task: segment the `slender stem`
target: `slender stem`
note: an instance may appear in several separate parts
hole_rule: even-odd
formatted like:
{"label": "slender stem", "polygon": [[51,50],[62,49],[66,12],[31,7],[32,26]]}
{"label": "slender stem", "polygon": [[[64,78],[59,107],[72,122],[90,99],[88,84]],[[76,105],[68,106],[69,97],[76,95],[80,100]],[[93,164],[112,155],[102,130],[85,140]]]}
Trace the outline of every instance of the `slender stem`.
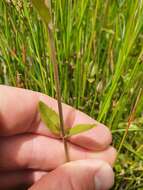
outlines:
{"label": "slender stem", "polygon": [[122,139],[118,150],[117,155],[118,155],[121,150],[122,147],[124,142],[129,130],[131,124],[134,119],[135,114],[138,103],[142,94],[143,89],[141,88],[140,88],[137,98],[133,107],[130,115],[128,120],[128,124]]}
{"label": "slender stem", "polygon": [[64,145],[66,159],[67,163],[70,159],[69,156],[68,145],[67,140],[65,136],[65,131],[63,117],[63,113],[61,99],[61,93],[59,77],[58,69],[58,65],[56,57],[56,49],[55,47],[53,34],[52,29],[49,24],[49,26],[47,26],[47,29],[49,37],[49,42],[50,48],[51,54],[50,52],[51,58],[51,60],[53,64],[54,68],[54,76],[56,88],[57,97],[58,107],[60,119],[60,126],[61,130],[62,138]]}

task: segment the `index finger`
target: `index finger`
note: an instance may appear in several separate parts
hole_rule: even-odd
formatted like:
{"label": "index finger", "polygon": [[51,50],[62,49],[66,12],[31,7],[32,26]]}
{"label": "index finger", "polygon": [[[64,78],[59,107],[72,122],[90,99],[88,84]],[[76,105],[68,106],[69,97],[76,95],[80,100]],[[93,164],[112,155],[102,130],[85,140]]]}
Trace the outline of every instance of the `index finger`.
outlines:
{"label": "index finger", "polygon": [[[48,106],[58,112],[58,108],[56,100],[50,97],[37,92],[30,91],[28,90],[11,87],[1,85],[0,88],[0,136],[9,136],[18,134],[29,133],[34,133],[47,136],[53,136],[49,130],[48,130],[40,119],[38,111],[38,103],[40,99],[49,105]],[[87,115],[77,110],[70,106],[63,104],[64,122],[66,126],[72,127],[76,124],[85,123],[96,123],[97,127],[90,130],[74,136],[70,138],[71,142],[80,146],[86,148],[90,150],[101,150],[107,147],[111,143],[112,139],[111,134],[108,128],[91,118]]]}

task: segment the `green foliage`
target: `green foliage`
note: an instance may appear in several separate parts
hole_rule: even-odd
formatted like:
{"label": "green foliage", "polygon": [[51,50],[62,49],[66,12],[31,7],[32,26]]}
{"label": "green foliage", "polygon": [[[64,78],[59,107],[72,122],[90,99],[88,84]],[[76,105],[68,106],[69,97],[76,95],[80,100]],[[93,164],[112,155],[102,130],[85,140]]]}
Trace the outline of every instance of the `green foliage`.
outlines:
{"label": "green foliage", "polygon": [[58,134],[60,134],[60,130],[59,125],[60,127],[60,122],[58,114],[53,110],[46,105],[46,104],[41,101],[39,103],[39,110],[41,118],[46,125],[50,130],[52,133],[60,135]]}
{"label": "green foliage", "polygon": [[70,129],[67,135],[67,137],[68,137],[81,133],[89,130],[97,126],[94,124],[79,124],[77,125],[76,125]]}
{"label": "green foliage", "polygon": [[47,26],[50,22],[51,20],[51,18],[50,11],[48,5],[48,1],[46,4],[46,0],[32,0],[32,2],[34,6],[37,10],[40,16]]}
{"label": "green foliage", "polygon": [[[61,134],[60,127],[60,120],[58,114],[53,110],[47,106],[44,102],[40,101],[39,104],[39,110],[42,121],[43,121],[48,129],[54,134],[59,135]],[[65,132],[66,136],[64,137],[69,137],[75,135],[89,130],[97,126],[94,124],[78,124],[71,128],[67,128],[67,130]]]}

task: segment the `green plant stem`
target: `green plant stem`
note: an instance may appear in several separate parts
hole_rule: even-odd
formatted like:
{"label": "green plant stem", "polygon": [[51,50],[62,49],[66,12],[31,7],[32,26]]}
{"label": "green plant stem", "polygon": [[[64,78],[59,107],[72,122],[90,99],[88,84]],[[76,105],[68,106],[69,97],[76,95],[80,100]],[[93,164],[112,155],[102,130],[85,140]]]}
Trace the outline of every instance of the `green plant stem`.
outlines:
{"label": "green plant stem", "polygon": [[67,140],[65,136],[65,130],[64,128],[63,113],[61,99],[61,93],[59,77],[58,70],[58,65],[56,57],[56,51],[55,47],[53,34],[52,29],[50,26],[47,26],[47,29],[49,37],[48,40],[49,38],[49,43],[51,54],[50,52],[51,58],[51,60],[53,64],[54,68],[54,76],[56,88],[57,97],[58,107],[60,119],[60,126],[61,130],[62,138],[64,145],[66,160],[68,162],[70,160],[69,157],[68,145]]}

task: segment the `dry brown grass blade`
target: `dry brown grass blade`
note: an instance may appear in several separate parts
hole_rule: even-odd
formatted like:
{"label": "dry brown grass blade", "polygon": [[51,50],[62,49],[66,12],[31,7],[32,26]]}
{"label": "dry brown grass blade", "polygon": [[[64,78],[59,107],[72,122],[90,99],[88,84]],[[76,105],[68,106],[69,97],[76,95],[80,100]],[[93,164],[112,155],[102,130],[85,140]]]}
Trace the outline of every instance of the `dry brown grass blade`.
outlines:
{"label": "dry brown grass blade", "polygon": [[137,106],[141,97],[143,90],[141,87],[139,91],[139,92],[134,105],[129,116],[128,123],[128,125],[127,126],[124,134],[119,147],[117,155],[118,154],[119,154],[124,143],[126,137],[128,133],[129,127],[130,129],[131,124],[134,119],[136,111]]}

